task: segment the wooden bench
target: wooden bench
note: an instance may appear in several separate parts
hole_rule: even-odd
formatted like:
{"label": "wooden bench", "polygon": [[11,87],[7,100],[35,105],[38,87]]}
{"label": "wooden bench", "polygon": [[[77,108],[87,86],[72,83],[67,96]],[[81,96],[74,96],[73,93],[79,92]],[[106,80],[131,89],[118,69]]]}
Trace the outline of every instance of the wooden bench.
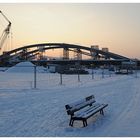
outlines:
{"label": "wooden bench", "polygon": [[87,119],[94,115],[95,114],[99,112],[100,112],[100,114],[104,115],[103,109],[109,105],[107,104],[101,104],[96,102],[95,99],[94,95],[90,95],[92,96],[89,96],[83,99],[73,103],[65,105],[66,110],[68,115],[70,115],[70,120],[69,125],[72,126],[73,126],[74,121],[77,120],[83,121],[83,125],[84,127],[87,126]]}

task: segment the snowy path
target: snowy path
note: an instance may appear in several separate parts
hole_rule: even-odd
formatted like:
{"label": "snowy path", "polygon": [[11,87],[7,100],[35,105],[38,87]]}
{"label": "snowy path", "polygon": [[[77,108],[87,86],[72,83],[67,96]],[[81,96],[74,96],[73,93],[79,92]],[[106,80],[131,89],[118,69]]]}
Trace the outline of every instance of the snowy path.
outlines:
{"label": "snowy path", "polygon": [[[113,123],[108,126],[104,133],[108,135],[105,136],[140,136],[139,129],[140,131],[140,124],[139,120],[140,116],[140,96],[139,85],[135,83],[139,83],[139,79],[135,79],[135,81],[128,81],[126,82],[130,82],[129,89],[128,87],[128,92],[125,93],[125,97],[122,97],[122,105],[124,106],[117,106],[121,108],[120,110],[121,112],[114,119]],[[110,133],[107,133],[111,131],[111,135]],[[130,93],[132,94],[127,94]],[[126,85],[128,85],[127,83]]]}
{"label": "snowy path", "polygon": [[[140,124],[138,120],[139,120],[140,114],[140,94],[138,84],[136,85],[138,86],[134,85],[139,82],[139,79],[130,79],[125,82],[123,81],[116,84],[119,88],[118,92],[116,92],[114,93],[119,95],[115,95],[111,97],[115,98],[111,100],[114,102],[110,102],[110,103],[112,110],[109,111],[113,114],[109,114],[112,115],[108,120],[108,122],[110,118],[110,122],[105,126],[105,128],[102,133],[101,136],[140,136],[139,132]],[[113,109],[114,107],[114,111]]]}
{"label": "snowy path", "polygon": [[[96,81],[82,82],[80,84],[70,85],[59,85],[55,87],[46,89],[40,89],[34,90],[28,89],[24,90],[16,89],[11,90],[5,89],[0,89],[0,111],[1,109],[0,118],[0,136],[140,136],[139,129],[140,131],[140,124],[139,120],[140,116],[140,89],[139,85],[140,81],[140,78],[135,78],[131,76],[115,76],[109,78],[101,79]],[[96,95],[95,96],[97,101],[110,104],[105,111],[105,116],[96,115],[88,120],[88,127],[82,128],[82,122],[75,122],[74,127],[68,127],[69,119],[64,108],[65,104],[70,103],[78,99],[92,94]]]}

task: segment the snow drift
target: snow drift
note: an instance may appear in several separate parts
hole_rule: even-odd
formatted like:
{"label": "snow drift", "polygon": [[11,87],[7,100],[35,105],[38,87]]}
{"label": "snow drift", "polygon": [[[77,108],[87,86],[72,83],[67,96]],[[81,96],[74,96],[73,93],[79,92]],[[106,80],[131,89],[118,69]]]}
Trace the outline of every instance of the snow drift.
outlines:
{"label": "snow drift", "polygon": [[24,73],[28,72],[32,73],[30,72],[34,72],[34,67],[35,65],[30,62],[23,62],[19,63],[14,66],[9,68],[6,72],[20,73]]}
{"label": "snow drift", "polygon": [[[29,62],[22,62],[17,64],[14,66],[9,68],[9,70],[8,68],[6,72],[11,73],[33,73],[34,71],[34,67],[35,65],[33,63]],[[42,66],[37,66],[36,68],[37,72],[41,73],[46,72],[47,72],[47,69]]]}

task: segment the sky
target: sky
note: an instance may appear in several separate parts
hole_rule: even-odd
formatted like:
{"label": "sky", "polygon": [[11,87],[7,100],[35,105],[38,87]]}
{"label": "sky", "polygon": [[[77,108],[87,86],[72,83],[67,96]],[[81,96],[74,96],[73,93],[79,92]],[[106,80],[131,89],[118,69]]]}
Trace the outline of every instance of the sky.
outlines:
{"label": "sky", "polygon": [[[136,58],[140,59],[140,8],[140,4],[129,3],[131,4],[123,3],[112,4],[110,3],[57,3],[23,3],[25,4],[17,3],[0,3],[0,9],[8,18],[12,23],[12,44],[9,49],[19,48],[26,45],[40,43],[68,43],[81,45],[89,47],[92,45],[99,45],[99,48],[108,47],[110,52],[116,53],[131,58]],[[0,14],[0,36],[2,33],[2,31],[8,24]],[[58,51],[58,55],[60,55]]]}

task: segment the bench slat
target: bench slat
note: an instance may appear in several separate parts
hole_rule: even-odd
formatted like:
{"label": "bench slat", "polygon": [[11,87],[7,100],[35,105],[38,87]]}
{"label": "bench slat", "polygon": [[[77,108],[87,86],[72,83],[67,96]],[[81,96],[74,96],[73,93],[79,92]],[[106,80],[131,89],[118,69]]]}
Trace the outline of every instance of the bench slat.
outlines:
{"label": "bench slat", "polygon": [[95,103],[91,106],[86,108],[81,111],[77,112],[79,113],[74,113],[76,114],[72,117],[80,117],[84,116],[84,115],[89,113],[94,110],[101,105],[99,103]]}
{"label": "bench slat", "polygon": [[93,95],[86,97],[86,98],[70,104],[67,104],[65,107],[67,110],[68,115],[74,114],[74,112],[78,111],[83,108],[87,106],[92,105],[94,102],[95,104],[95,99],[94,95]]}
{"label": "bench slat", "polygon": [[100,110],[106,107],[108,104],[101,104],[100,106],[94,109],[81,117],[84,118],[88,118],[93,115],[95,114]]}
{"label": "bench slat", "polygon": [[83,102],[83,103],[76,106],[71,109],[71,111],[75,112],[89,105],[91,105],[96,102],[95,101],[93,98],[92,100],[85,102]]}
{"label": "bench slat", "polygon": [[77,107],[75,106],[79,106],[86,102],[88,102],[92,100],[95,101],[95,99],[94,95],[93,95],[86,97],[86,98],[75,102],[70,104],[66,105],[66,109],[71,109]]}
{"label": "bench slat", "polygon": [[94,112],[97,112],[95,111],[100,110],[104,108],[104,106],[107,106],[103,104],[96,103],[95,105],[90,107],[86,110],[81,112],[74,115],[73,117],[78,118],[86,118],[92,114],[94,114]]}

